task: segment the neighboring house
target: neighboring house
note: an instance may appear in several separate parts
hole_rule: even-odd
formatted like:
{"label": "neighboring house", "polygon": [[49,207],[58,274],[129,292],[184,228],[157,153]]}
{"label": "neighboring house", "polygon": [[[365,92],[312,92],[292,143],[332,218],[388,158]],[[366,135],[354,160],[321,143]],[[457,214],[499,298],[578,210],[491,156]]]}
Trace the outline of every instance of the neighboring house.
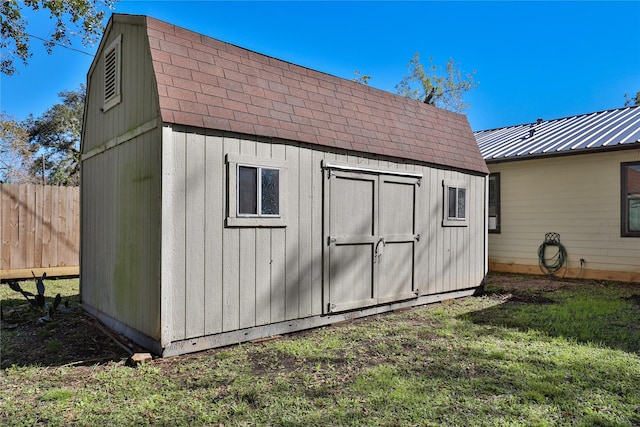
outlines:
{"label": "neighboring house", "polygon": [[486,190],[488,172],[465,116],[249,51],[148,17],[116,14],[110,20],[89,73],[82,145],[82,191],[81,297],[84,309],[107,325],[160,355],[180,354],[323,325],[352,318],[471,294],[483,283],[486,272]]}
{"label": "neighboring house", "polygon": [[558,233],[566,254],[566,262],[556,274],[561,276],[632,281],[640,281],[640,107],[636,106],[552,120],[539,120],[535,123],[483,131],[475,133],[478,144],[490,170],[489,211],[489,271],[541,273],[539,264],[542,259],[549,263],[559,248],[552,245],[542,257],[538,256],[538,249],[545,240],[545,233]]}

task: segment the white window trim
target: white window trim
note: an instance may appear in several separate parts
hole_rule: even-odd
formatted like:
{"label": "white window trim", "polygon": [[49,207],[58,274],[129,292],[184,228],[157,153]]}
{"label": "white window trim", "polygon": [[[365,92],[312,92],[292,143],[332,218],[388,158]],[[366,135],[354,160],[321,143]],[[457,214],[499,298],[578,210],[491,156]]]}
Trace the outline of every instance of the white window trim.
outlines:
{"label": "white window trim", "polygon": [[[231,154],[227,154],[226,158],[228,182],[227,191],[228,198],[227,215],[225,223],[227,227],[286,227],[286,203],[287,171],[286,162],[279,160],[267,158],[260,158]],[[268,169],[277,169],[279,173],[279,215],[251,215],[238,213],[238,172],[240,166],[244,166]]]}
{"label": "white window trim", "polygon": [[121,49],[122,35],[120,35],[104,50],[103,59],[105,71],[104,76],[104,84],[106,90],[106,81],[107,77],[106,68],[106,58],[111,52],[115,51],[115,86],[114,95],[106,99],[106,92],[102,111],[105,112],[112,108],[121,102]]}
{"label": "white window trim", "polygon": [[[469,214],[469,196],[468,183],[464,181],[443,180],[443,215],[442,226],[449,227],[464,227],[468,226]],[[465,218],[451,218],[448,216],[449,196],[449,188],[464,189],[465,191]]]}

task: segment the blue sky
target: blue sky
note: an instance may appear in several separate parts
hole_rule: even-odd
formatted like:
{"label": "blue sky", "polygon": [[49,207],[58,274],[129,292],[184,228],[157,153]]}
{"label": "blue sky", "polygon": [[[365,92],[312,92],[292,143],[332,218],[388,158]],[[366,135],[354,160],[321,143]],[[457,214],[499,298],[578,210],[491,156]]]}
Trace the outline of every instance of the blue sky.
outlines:
{"label": "blue sky", "polygon": [[[395,93],[395,86],[407,71],[406,64],[419,51],[425,64],[429,56],[443,66],[451,56],[464,71],[475,71],[479,86],[464,99],[472,105],[466,112],[473,130],[481,130],[532,122],[539,118],[550,119],[622,107],[625,93],[633,95],[640,90],[640,37],[637,32],[640,19],[640,1],[610,2],[517,2],[447,1],[378,2],[306,1],[293,2],[141,1],[120,0],[114,12],[148,15],[245,48],[343,78],[353,79],[355,70],[371,76],[370,86]],[[89,55],[58,47],[48,56],[38,40],[32,40],[33,56],[28,66],[19,65],[15,76],[0,76],[0,110],[21,120],[31,113],[36,117],[59,101],[58,92],[75,89],[84,81],[97,46],[85,47],[75,38],[72,48],[86,51]],[[41,11],[27,14],[30,34],[46,38],[54,23]]]}

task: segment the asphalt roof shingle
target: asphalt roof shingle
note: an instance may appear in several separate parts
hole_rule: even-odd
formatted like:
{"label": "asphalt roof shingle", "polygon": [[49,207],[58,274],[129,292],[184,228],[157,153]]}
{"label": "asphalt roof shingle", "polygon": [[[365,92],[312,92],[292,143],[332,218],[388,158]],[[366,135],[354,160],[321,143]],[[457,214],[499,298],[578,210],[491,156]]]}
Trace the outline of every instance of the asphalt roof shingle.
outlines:
{"label": "asphalt roof shingle", "polygon": [[238,47],[149,17],[145,17],[151,56],[157,83],[161,117],[164,122],[262,136],[419,161],[482,173],[489,173],[465,116],[444,110],[354,82],[312,70]]}

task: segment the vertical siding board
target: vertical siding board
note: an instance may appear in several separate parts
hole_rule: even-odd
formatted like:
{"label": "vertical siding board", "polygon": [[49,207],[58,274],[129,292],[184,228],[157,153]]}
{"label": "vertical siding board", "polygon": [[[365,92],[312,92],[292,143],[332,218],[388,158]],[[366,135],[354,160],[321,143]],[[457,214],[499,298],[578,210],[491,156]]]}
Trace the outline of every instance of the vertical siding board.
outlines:
{"label": "vertical siding board", "polygon": [[185,288],[186,338],[190,338],[204,335],[205,317],[205,280],[204,276],[205,254],[205,218],[204,214],[205,198],[204,174],[205,170],[205,156],[204,135],[188,131],[186,138],[186,144],[185,171],[184,169],[186,198],[185,219],[186,234],[185,241]]}
{"label": "vertical siding board", "polygon": [[[451,259],[451,245],[452,231],[451,227],[445,227],[441,225],[441,233],[442,237],[440,250],[442,255],[440,269],[441,280],[438,292],[444,292],[449,288],[449,284],[451,280],[451,272],[452,268]],[[443,180],[447,180],[451,179],[451,171],[441,171],[439,182],[439,192],[438,199],[442,208],[439,217],[439,223],[441,224],[447,208],[444,204],[444,193]]]}
{"label": "vertical siding board", "polygon": [[[113,288],[114,280],[114,271],[115,261],[117,254],[117,247],[113,234],[117,232],[116,223],[116,218],[119,211],[119,200],[117,196],[119,189],[119,179],[121,167],[120,151],[118,149],[108,150],[108,162],[99,162],[100,173],[96,176],[99,181],[101,177],[110,177],[110,184],[102,183],[107,187],[103,192],[109,196],[98,200],[98,209],[97,216],[102,225],[101,230],[101,240],[106,244],[101,248],[102,258],[107,261],[101,265],[100,277],[104,284],[104,288],[101,292],[101,303],[104,304],[104,312],[116,314],[114,292]],[[106,216],[104,212],[108,213]]]}
{"label": "vertical siding board", "polygon": [[438,197],[440,185],[438,171],[435,169],[430,169],[429,198],[428,214],[429,232],[428,238],[429,240],[429,246],[428,250],[429,256],[429,288],[428,293],[438,293],[440,276],[438,260],[442,257],[439,248],[440,228],[439,224],[440,222],[439,213],[440,209],[438,201]]}
{"label": "vertical siding board", "polygon": [[223,249],[222,241],[225,209],[225,170],[222,137],[207,135],[205,145],[206,167],[205,176],[205,236],[205,281],[206,285],[205,292],[205,334],[217,333],[222,331],[222,315],[223,311],[222,300],[222,286],[223,280],[222,271]]}
{"label": "vertical siding board", "polygon": [[264,325],[269,323],[271,319],[271,297],[270,293],[271,281],[270,282],[271,274],[271,234],[270,229],[258,228],[256,231],[255,246],[256,267],[255,274],[256,278],[255,295],[256,319],[255,318],[256,325]]}
{"label": "vertical siding board", "polygon": [[[255,229],[251,228],[241,228],[239,231],[239,309],[240,327],[245,328],[255,326],[256,320],[256,239]],[[256,157],[257,142],[252,140],[240,139],[240,154],[252,157]]]}
{"label": "vertical siding board", "polygon": [[[274,228],[269,231],[271,231],[271,300],[272,305],[271,312],[271,321],[274,322],[284,321],[286,317],[286,292],[287,284],[286,269],[287,261],[286,257],[287,253],[287,236],[285,228]],[[286,158],[284,145],[272,145],[272,158],[282,160]],[[291,213],[292,206],[286,206],[287,214]],[[286,221],[291,221],[290,216]],[[287,174],[288,178],[293,175]]]}
{"label": "vertical siding board", "polygon": [[429,230],[430,217],[428,208],[429,204],[429,188],[430,184],[429,171],[426,167],[416,168],[422,175],[422,179],[420,185],[415,187],[416,194],[415,217],[415,233],[420,235],[420,240],[415,242],[415,285],[419,291],[421,296],[427,292],[429,283],[429,259],[428,255],[430,235]]}
{"label": "vertical siding board", "polygon": [[[271,319],[271,267],[272,263],[271,258],[271,230],[267,228],[257,228],[255,231],[255,301],[256,317],[255,321],[257,325],[264,325],[269,323]],[[271,144],[258,142],[256,148],[256,156],[259,158],[271,158]]]}
{"label": "vertical siding board", "polygon": [[286,301],[285,305],[286,311],[286,319],[294,319],[299,317],[300,282],[299,277],[300,243],[299,229],[300,213],[299,186],[300,173],[299,162],[300,148],[287,145],[286,148],[286,156],[288,169],[287,174],[288,179],[286,192],[288,215],[287,215],[286,244]]}
{"label": "vertical siding board", "polygon": [[[236,228],[224,228],[223,235],[223,293],[222,297],[223,305],[223,331],[229,331],[239,329],[240,315],[239,307],[240,301],[240,294],[239,289],[240,283],[239,272],[240,264],[239,241],[239,230]],[[224,140],[225,153],[229,153],[238,154],[240,150],[240,144],[238,139],[234,138],[225,137]]]}
{"label": "vertical siding board", "polygon": [[312,221],[313,217],[312,208],[312,199],[313,195],[312,178],[313,169],[312,164],[312,155],[311,150],[304,148],[299,148],[300,155],[298,168],[299,172],[299,186],[298,190],[299,208],[299,270],[298,274],[299,282],[299,310],[298,315],[301,317],[309,317],[312,313],[312,266],[313,260],[312,256],[313,252],[312,243]]}
{"label": "vertical siding board", "polygon": [[239,282],[240,286],[239,305],[240,329],[255,326],[256,322],[256,240],[255,229],[249,228],[244,228],[239,230],[240,236],[240,245],[239,249],[241,266],[239,270]]}
{"label": "vertical siding board", "polygon": [[171,224],[167,224],[171,238],[170,255],[172,259],[171,264],[171,277],[168,281],[173,292],[171,300],[174,339],[186,339],[186,285],[185,281],[186,275],[186,262],[185,258],[186,246],[185,238],[186,234],[186,211],[185,164],[186,136],[183,130],[174,129],[172,145],[173,157],[169,165],[170,171],[170,196],[173,200]]}
{"label": "vertical siding board", "polygon": [[311,221],[311,284],[312,288],[311,295],[311,315],[318,315],[322,314],[322,276],[323,272],[322,257],[323,226],[322,222],[323,208],[323,173],[321,167],[322,160],[324,156],[323,153],[313,150],[310,165],[308,165],[311,173],[311,211],[310,215]]}

